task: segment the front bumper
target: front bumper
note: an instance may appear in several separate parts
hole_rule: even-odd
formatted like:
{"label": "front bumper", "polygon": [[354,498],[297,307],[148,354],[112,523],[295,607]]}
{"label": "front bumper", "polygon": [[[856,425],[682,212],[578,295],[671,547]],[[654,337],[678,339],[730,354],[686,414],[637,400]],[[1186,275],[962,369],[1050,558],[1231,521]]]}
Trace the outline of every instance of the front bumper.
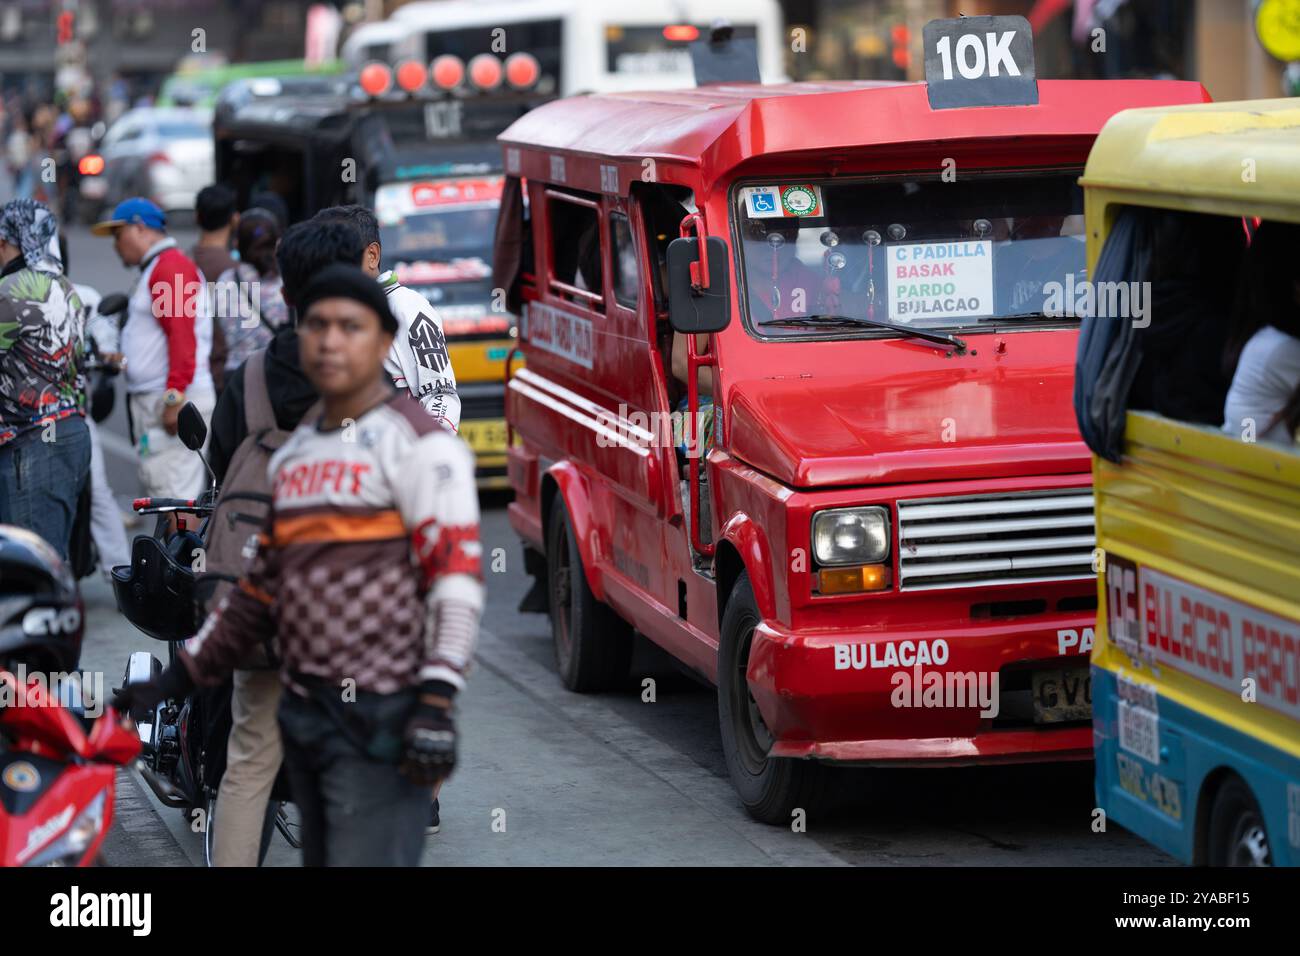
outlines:
{"label": "front bumper", "polygon": [[[781,757],[807,757],[854,763],[980,764],[1092,759],[1092,729],[1086,719],[1048,725],[1008,716],[1011,689],[1027,682],[1033,670],[1067,669],[1087,674],[1087,653],[1060,654],[1061,631],[1092,631],[1094,615],[1067,614],[1016,621],[964,622],[948,627],[791,632],[764,621],[755,630],[750,652],[748,676],[753,697],[775,741],[769,753]],[[944,683],[937,696],[925,693],[936,672]]]}

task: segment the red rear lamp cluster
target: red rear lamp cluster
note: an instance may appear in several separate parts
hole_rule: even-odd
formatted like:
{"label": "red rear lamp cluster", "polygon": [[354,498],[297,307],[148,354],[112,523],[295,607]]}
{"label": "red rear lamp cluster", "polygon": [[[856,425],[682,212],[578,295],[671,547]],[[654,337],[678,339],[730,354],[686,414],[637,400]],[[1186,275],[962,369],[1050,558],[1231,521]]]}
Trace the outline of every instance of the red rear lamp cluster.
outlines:
{"label": "red rear lamp cluster", "polygon": [[426,68],[415,60],[402,61],[395,69],[381,62],[368,63],[360,72],[359,81],[362,90],[370,97],[382,96],[397,88],[408,94],[416,94],[429,82],[436,90],[449,91],[468,85],[482,91],[494,91],[506,83],[513,89],[522,90],[535,86],[541,76],[541,67],[536,57],[527,52],[516,52],[503,60],[488,52],[471,58],[467,66],[461,58],[448,54],[439,55]]}
{"label": "red rear lamp cluster", "polygon": [[689,24],[677,24],[664,27],[662,32],[665,39],[674,42],[692,42],[698,39],[699,35],[699,31],[697,27]]}
{"label": "red rear lamp cluster", "polygon": [[105,167],[105,162],[102,156],[98,154],[89,154],[81,158],[78,164],[78,170],[81,175],[86,176],[93,176],[101,174]]}

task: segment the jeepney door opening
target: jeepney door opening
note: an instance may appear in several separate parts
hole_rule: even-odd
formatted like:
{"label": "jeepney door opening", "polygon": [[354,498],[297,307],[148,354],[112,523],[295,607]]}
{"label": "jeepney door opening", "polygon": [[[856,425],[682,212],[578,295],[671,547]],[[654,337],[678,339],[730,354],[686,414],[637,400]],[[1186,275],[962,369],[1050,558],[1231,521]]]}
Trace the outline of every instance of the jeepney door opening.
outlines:
{"label": "jeepney door opening", "polygon": [[[654,296],[651,334],[663,368],[666,389],[664,410],[672,423],[673,449],[666,462],[675,477],[672,484],[677,496],[677,512],[683,517],[683,532],[690,548],[690,495],[684,485],[688,485],[688,469],[692,464],[698,469],[701,502],[700,529],[702,542],[712,542],[711,517],[706,482],[707,470],[704,466],[703,437],[698,426],[701,421],[699,410],[687,407],[688,344],[685,337],[674,332],[669,320],[667,253],[669,244],[680,235],[681,222],[696,209],[692,191],[683,187],[655,184],[634,184],[632,195],[639,205],[644,225],[650,283]],[[701,453],[690,457],[686,452],[686,415],[695,415]],[[713,397],[716,368],[699,369],[699,395]],[[709,335],[697,335],[695,345],[698,354],[707,355],[712,351]],[[693,557],[699,557],[692,547]]]}

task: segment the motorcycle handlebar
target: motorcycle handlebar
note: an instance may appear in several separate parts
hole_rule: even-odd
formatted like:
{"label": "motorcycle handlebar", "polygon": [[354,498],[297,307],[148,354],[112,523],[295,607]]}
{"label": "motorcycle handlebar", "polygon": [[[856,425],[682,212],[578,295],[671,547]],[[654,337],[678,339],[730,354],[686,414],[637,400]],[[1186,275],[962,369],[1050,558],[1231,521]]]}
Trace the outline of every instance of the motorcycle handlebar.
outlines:
{"label": "motorcycle handlebar", "polygon": [[132,509],[141,515],[150,514],[158,514],[174,512],[186,512],[203,515],[210,514],[214,509],[213,505],[200,499],[163,498],[159,497],[144,497],[133,500]]}

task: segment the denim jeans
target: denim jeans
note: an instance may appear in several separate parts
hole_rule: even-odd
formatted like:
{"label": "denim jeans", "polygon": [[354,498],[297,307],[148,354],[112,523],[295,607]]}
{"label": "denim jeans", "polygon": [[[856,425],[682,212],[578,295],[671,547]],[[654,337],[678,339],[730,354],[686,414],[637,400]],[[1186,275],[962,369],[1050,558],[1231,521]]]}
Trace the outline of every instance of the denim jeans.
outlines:
{"label": "denim jeans", "polygon": [[74,415],[45,426],[33,427],[0,447],[0,522],[28,529],[45,539],[66,560],[79,495],[89,479],[91,446],[88,428],[82,415]]}
{"label": "denim jeans", "polygon": [[345,730],[320,702],[287,690],[281,698],[279,721],[291,788],[302,819],[303,866],[419,866],[433,788],[413,783],[399,772],[396,751],[391,761],[379,759],[360,748],[374,743],[381,750],[400,748],[405,719],[414,702],[414,693],[368,694],[359,691],[356,703],[338,704],[339,709],[357,711],[357,722]]}

